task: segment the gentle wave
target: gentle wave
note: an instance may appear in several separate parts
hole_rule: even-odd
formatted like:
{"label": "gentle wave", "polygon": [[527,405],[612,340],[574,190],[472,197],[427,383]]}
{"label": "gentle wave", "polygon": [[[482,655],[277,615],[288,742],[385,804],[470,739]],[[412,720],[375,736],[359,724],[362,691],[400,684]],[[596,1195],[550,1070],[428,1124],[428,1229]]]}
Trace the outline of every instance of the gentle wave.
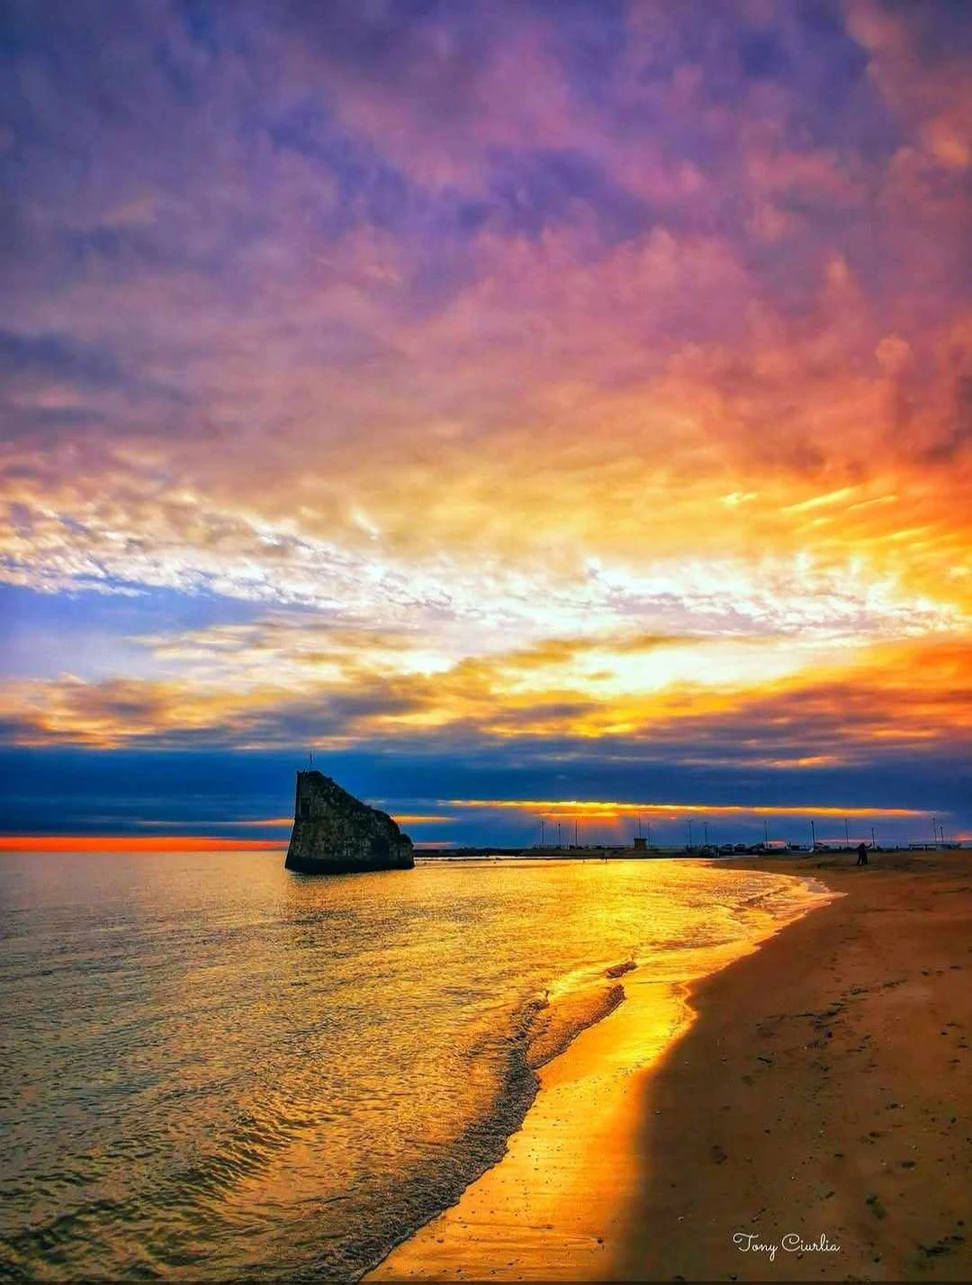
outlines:
{"label": "gentle wave", "polygon": [[[582,1032],[605,1018],[625,1000],[624,987],[617,983],[606,985],[602,982],[563,991],[552,1001],[549,990],[527,1001],[516,1017],[503,1084],[489,1112],[469,1126],[434,1166],[411,1175],[417,1199],[411,1206],[411,1216],[401,1219],[392,1242],[385,1241],[363,1264],[360,1243],[350,1255],[344,1247],[326,1251],[316,1265],[330,1273],[344,1271],[356,1279],[378,1264],[397,1245],[445,1209],[456,1203],[469,1185],[504,1157],[512,1136],[520,1128],[539,1089],[537,1071],[563,1053]],[[604,969],[601,978],[612,978],[637,966],[631,961]]]}
{"label": "gentle wave", "polygon": [[626,975],[663,991],[704,970],[711,953],[765,934],[767,922],[788,919],[813,893],[779,877],[669,863],[473,863],[323,882],[291,880],[273,856],[190,854],[150,863],[113,855],[4,858],[0,853],[0,983],[5,995],[0,1044],[8,1069],[0,1096],[0,1162],[8,1182],[0,1215],[0,1271],[16,1279],[354,1279],[461,1194],[470,1183],[502,1158],[536,1096],[541,1069],[623,1002]]}
{"label": "gentle wave", "polygon": [[[625,998],[624,986],[615,981],[611,984],[601,984],[561,995],[553,1002],[546,998],[536,1002],[524,1012],[525,1026],[525,1057],[527,1066],[532,1070],[538,1070],[563,1052],[581,1032],[609,1015]],[[606,977],[618,976],[609,969],[604,971]]]}

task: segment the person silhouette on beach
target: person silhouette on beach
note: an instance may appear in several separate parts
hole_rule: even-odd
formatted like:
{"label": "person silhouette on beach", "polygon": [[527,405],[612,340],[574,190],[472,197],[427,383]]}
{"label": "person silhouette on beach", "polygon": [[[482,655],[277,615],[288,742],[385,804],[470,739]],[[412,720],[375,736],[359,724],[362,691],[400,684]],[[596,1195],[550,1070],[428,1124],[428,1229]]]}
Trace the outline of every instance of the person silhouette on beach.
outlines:
{"label": "person silhouette on beach", "polygon": [[867,848],[866,843],[862,842],[858,845],[857,852],[857,858],[856,865],[860,866],[869,864]]}

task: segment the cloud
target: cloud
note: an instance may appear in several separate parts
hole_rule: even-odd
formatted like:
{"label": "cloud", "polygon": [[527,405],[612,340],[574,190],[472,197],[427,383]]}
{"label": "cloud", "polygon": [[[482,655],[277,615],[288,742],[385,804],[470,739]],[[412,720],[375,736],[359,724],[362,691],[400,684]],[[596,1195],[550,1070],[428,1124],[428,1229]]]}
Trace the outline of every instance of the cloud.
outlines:
{"label": "cloud", "polygon": [[3,330],[0,334],[0,371],[8,380],[13,374],[27,378],[43,376],[96,387],[119,382],[120,372],[116,361],[111,353],[76,343],[55,334],[35,336],[22,335]]}
{"label": "cloud", "polygon": [[[278,745],[297,742],[534,745],[671,748],[683,763],[733,758],[773,773],[922,746],[923,710],[935,745],[966,736],[963,687],[903,692],[898,666],[964,647],[972,611],[967,493],[972,482],[972,261],[969,241],[972,26],[964,6],[702,4],[310,5],[294,2],[215,11],[180,5],[9,6],[11,74],[0,87],[0,170],[5,289],[0,305],[2,579],[92,614],[91,599],[217,603],[206,624],[106,626],[100,670],[85,646],[71,675],[42,608],[29,607],[50,639],[5,665],[9,737],[36,743]],[[747,722],[772,728],[757,746]]]}
{"label": "cloud", "polygon": [[280,638],[263,650],[257,640],[247,659],[229,668],[225,659],[173,678],[85,682],[69,677],[8,683],[5,714],[8,740],[23,745],[50,745],[273,748],[297,745],[345,753],[364,746],[442,755],[475,744],[530,758],[588,756],[596,746],[606,760],[639,755],[689,767],[731,765],[737,770],[791,772],[841,765],[865,766],[909,753],[921,759],[972,741],[972,661],[967,641],[933,640],[796,656],[788,640],[656,639],[629,640],[616,650],[609,640],[573,639],[498,655],[470,657],[433,672],[405,646],[393,668],[396,651],[370,641],[351,648],[323,645],[323,662],[316,652],[297,663],[289,646],[290,671],[278,671]]}

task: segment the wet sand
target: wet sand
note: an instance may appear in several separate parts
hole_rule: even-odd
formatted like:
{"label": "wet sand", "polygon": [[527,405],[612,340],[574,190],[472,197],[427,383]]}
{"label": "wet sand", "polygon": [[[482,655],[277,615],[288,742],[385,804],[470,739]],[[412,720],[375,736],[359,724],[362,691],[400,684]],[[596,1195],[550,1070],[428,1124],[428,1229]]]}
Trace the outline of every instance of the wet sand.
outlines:
{"label": "wet sand", "polygon": [[[368,1279],[553,1280],[855,1280],[966,1279],[972,1276],[972,1049],[968,1041],[972,1018],[972,853],[878,854],[869,868],[857,870],[848,857],[767,860],[757,868],[815,877],[844,895],[792,924],[751,953],[688,988],[687,1007],[668,1017],[686,1032],[658,1062],[663,1037],[649,982],[625,977],[629,999],[541,1072],[541,1093],[503,1161],[467,1190],[461,1201],[402,1244]],[[785,1250],[786,1236],[827,1248]]]}

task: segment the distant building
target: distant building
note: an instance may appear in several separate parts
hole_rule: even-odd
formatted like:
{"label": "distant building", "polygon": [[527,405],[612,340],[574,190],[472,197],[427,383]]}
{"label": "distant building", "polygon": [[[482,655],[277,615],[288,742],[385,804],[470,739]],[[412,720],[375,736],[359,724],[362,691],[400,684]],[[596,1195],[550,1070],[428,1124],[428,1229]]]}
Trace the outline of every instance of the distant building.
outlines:
{"label": "distant building", "polygon": [[635,836],[633,840],[633,845],[635,850],[643,851],[647,851],[647,839],[643,836]]}

